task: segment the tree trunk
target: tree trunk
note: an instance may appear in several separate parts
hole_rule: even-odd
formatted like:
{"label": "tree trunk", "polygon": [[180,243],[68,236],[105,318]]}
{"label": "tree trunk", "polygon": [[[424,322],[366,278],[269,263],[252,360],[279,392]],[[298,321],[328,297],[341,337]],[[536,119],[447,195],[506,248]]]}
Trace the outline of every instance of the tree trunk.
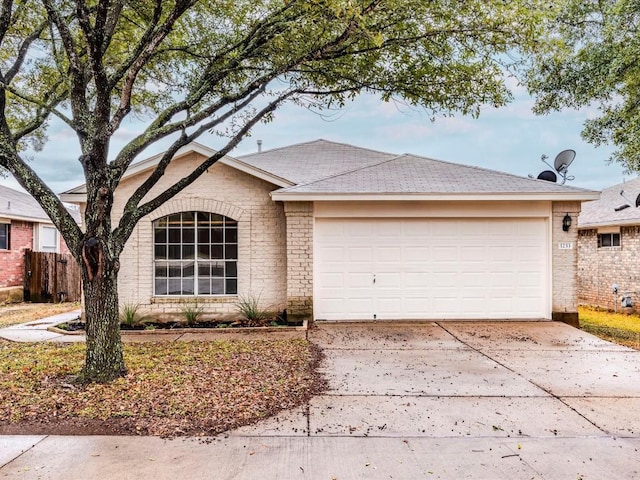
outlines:
{"label": "tree trunk", "polygon": [[117,271],[108,268],[108,271],[89,280],[85,273],[83,281],[86,323],[86,357],[82,375],[84,381],[104,383],[126,375],[126,370],[124,362],[120,329],[117,284]]}

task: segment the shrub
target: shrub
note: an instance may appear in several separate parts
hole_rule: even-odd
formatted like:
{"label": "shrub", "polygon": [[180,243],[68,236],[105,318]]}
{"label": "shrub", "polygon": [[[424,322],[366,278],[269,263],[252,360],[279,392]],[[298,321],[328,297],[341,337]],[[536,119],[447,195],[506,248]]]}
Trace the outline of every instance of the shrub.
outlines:
{"label": "shrub", "polygon": [[184,305],[181,310],[182,315],[185,317],[187,325],[191,326],[198,322],[200,317],[204,311],[204,307],[198,305],[197,301],[195,301]]}
{"label": "shrub", "polygon": [[240,296],[236,304],[237,311],[244,317],[246,326],[264,326],[268,320],[269,320],[273,317],[273,313],[267,308],[260,307],[260,296],[246,295],[248,296]]}
{"label": "shrub", "polygon": [[120,315],[119,315],[121,324],[126,326],[133,327],[144,324],[145,320],[145,316],[140,312],[140,308],[139,304],[134,304],[124,303],[120,308]]}

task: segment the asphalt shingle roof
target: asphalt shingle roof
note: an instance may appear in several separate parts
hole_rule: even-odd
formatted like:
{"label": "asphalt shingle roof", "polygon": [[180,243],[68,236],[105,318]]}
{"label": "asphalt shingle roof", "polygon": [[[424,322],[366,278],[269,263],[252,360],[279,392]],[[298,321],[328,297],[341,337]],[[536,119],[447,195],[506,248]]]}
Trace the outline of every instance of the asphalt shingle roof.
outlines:
{"label": "asphalt shingle roof", "polygon": [[[640,193],[640,177],[635,179],[618,184],[603,190],[599,200],[591,201],[582,203],[582,210],[579,216],[578,222],[578,226],[584,228],[589,227],[640,224],[640,207],[636,208],[635,203],[637,198]],[[618,211],[614,209],[624,205],[629,205],[629,207]]]}
{"label": "asphalt shingle roof", "polygon": [[[264,173],[293,185],[273,192],[281,195],[296,194],[379,194],[468,195],[479,194],[548,195],[561,197],[594,198],[598,192],[471,166],[431,159],[410,154],[400,155],[320,139],[317,140],[231,158],[235,162],[234,167],[244,164],[249,174]],[[139,163],[153,168],[155,164],[152,158]],[[79,187],[66,193],[78,193],[83,189]],[[194,144],[201,149],[206,147]]]}
{"label": "asphalt shingle roof", "polygon": [[279,191],[290,193],[445,193],[451,194],[486,193],[547,193],[590,192],[587,190],[558,184],[477,167],[469,166],[405,154],[371,165],[365,165],[353,170],[311,182],[286,188]]}
{"label": "asphalt shingle roof", "polygon": [[[50,222],[49,218],[34,198],[28,194],[0,185],[0,216],[5,217],[16,217],[32,219],[38,221]],[[79,211],[68,209],[76,221],[80,220]]]}
{"label": "asphalt shingle roof", "polygon": [[359,168],[372,165],[394,158],[396,154],[386,153],[321,139],[313,141],[242,156],[234,157],[243,162],[296,184],[307,183],[316,180],[332,176]]}

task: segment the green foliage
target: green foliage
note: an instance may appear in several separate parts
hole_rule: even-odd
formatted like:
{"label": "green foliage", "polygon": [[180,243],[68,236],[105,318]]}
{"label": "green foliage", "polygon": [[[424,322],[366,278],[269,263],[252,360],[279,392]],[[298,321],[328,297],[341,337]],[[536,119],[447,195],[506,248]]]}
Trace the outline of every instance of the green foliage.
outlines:
{"label": "green foliage", "polygon": [[546,113],[564,108],[598,107],[599,114],[585,122],[582,134],[585,139],[595,145],[611,144],[617,147],[610,160],[619,162],[630,171],[640,171],[640,64],[638,60],[640,49],[640,2],[636,0],[563,0],[549,5],[556,15],[544,27],[550,34],[532,52],[531,61],[527,69],[526,81],[529,89],[537,98],[535,112]]}
{"label": "green foliage", "polygon": [[146,317],[141,313],[139,304],[134,304],[126,303],[120,306],[120,323],[127,326],[133,327],[145,324]]}
{"label": "green foliage", "polygon": [[204,307],[198,304],[197,300],[184,304],[181,309],[181,313],[184,317],[186,321],[187,325],[191,326],[197,323],[199,319],[204,312]]}
{"label": "green foliage", "polygon": [[[83,272],[85,292],[102,292],[103,298],[116,298],[116,285],[106,272],[117,272],[120,254],[138,222],[197,180],[208,168],[238,145],[258,122],[271,120],[285,101],[317,110],[340,107],[359,93],[372,93],[387,101],[396,98],[434,114],[478,114],[483,106],[502,106],[512,97],[504,82],[505,72],[516,63],[512,54],[529,49],[537,41],[547,1],[537,0],[371,0],[165,0],[57,1],[25,0],[1,3],[0,20],[0,172],[9,171],[40,204],[60,232]],[[59,199],[28,164],[24,151],[31,145],[35,164],[49,124],[55,122],[60,134],[78,138],[88,200],[81,230]],[[213,155],[182,176],[164,176],[177,150],[209,131],[223,138]],[[162,140],[167,149],[143,183],[122,202],[113,202],[114,192],[127,169],[147,149]],[[112,363],[117,371],[103,372],[101,348],[121,352],[119,339],[96,335],[98,328],[88,328],[87,372],[102,378],[115,378],[125,370],[120,360]],[[99,312],[95,309],[86,315],[87,326],[117,322],[118,311]],[[126,135],[120,128],[131,115],[146,123],[144,132]],[[90,238],[95,253],[93,266],[83,254]],[[125,146],[115,152],[110,142],[116,133]],[[88,281],[105,287],[90,289]]]}
{"label": "green foliage", "polygon": [[245,295],[245,296],[241,295],[235,305],[238,312],[246,321],[247,326],[264,326],[266,322],[274,317],[273,311],[260,306],[260,296]]}

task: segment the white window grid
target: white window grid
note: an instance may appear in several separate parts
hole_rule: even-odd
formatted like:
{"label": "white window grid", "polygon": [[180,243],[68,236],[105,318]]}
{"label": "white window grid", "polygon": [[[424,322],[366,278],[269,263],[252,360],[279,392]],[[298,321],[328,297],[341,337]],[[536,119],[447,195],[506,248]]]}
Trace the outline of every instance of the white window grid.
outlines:
{"label": "white window grid", "polygon": [[157,220],[153,223],[154,237],[154,296],[204,296],[237,295],[237,279],[238,235],[237,222],[227,217],[213,213],[196,211],[173,214]]}

